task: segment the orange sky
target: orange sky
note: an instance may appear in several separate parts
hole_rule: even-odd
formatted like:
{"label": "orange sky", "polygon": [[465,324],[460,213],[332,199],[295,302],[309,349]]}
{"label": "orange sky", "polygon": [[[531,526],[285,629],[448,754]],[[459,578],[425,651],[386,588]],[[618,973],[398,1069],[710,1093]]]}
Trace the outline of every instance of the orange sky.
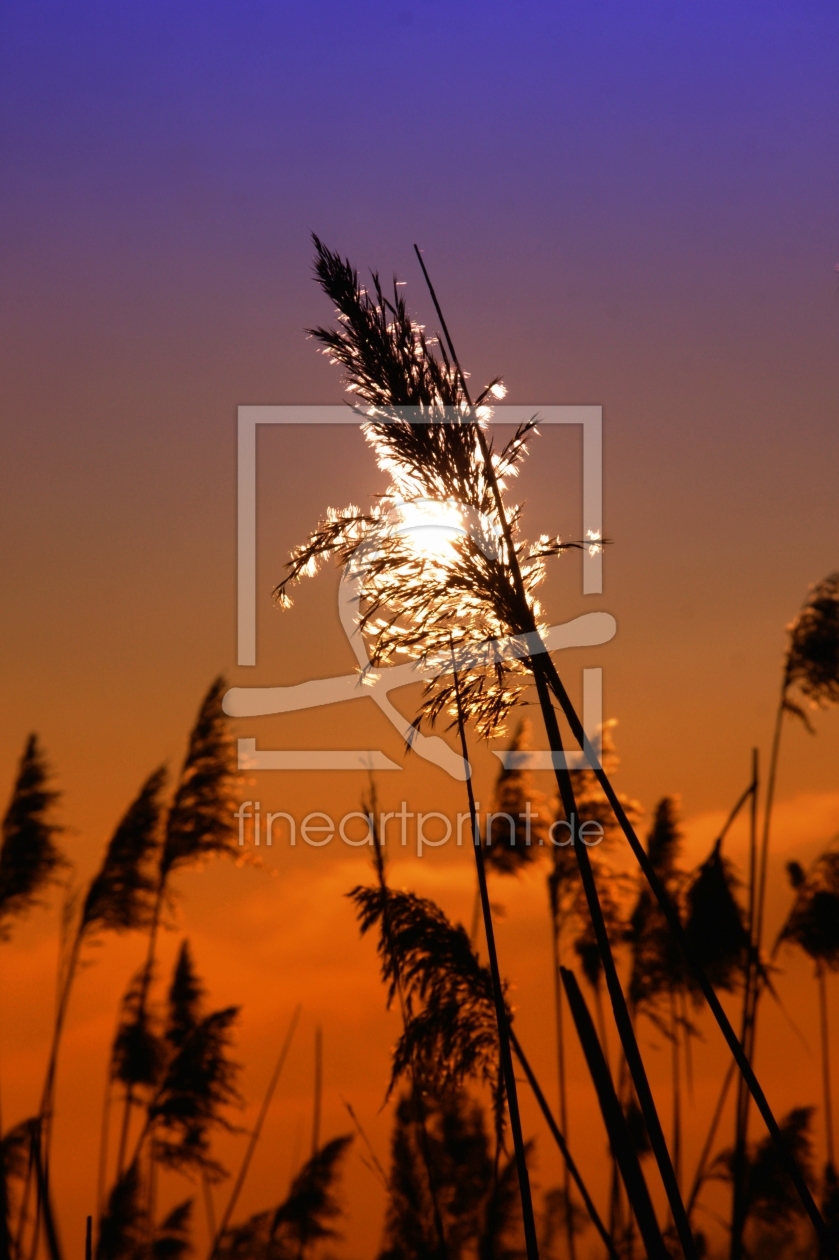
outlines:
{"label": "orange sky", "polygon": [[[578,556],[550,564],[544,600],[550,621],[601,608],[618,619],[614,641],[557,658],[575,701],[583,667],[603,667],[605,714],[618,720],[619,786],[651,809],[664,793],[681,794],[692,861],[702,855],[748,779],[753,746],[766,766],[787,625],[812,584],[839,567],[837,316],[836,9],[822,4],[614,6],[360,3],[75,5],[49,0],[0,13],[3,299],[0,315],[0,687],[0,793],[10,784],[27,732],[37,730],[55,767],[76,881],[90,877],[114,824],[146,775],[164,759],[176,769],[200,698],[219,671],[234,685],[294,683],[348,671],[354,660],[338,620],[334,570],[306,584],[283,614],[270,601],[287,556],[328,505],[367,504],[383,483],[357,430],[273,430],[259,436],[259,666],[236,668],[236,407],[245,403],[338,403],[339,378],[302,332],[331,314],[311,280],[311,230],[358,263],[407,280],[410,310],[433,327],[411,246],[422,244],[464,365],[478,382],[503,374],[511,403],[603,405],[605,554],[603,596],[581,596]],[[389,1114],[380,1110],[396,1018],[385,1013],[371,942],[360,942],[344,892],[363,874],[363,851],[275,847],[260,870],[220,864],[179,878],[182,917],[162,949],[167,967],[186,932],[214,1003],[240,1002],[243,1088],[252,1119],[294,1003],[305,1011],[241,1209],[276,1202],[309,1142],[314,1025],[325,1033],[324,1135],[345,1131],[348,1098],[386,1163]],[[142,954],[141,941],[108,939],[77,981],[59,1078],[54,1182],[69,1260],[92,1204],[105,1055],[119,997]],[[34,914],[0,950],[0,1077],[4,1126],[32,1111],[40,1089],[54,994],[57,909]],[[817,714],[815,737],[790,720],[784,734],[772,859],[770,932],[784,913],[784,860],[808,860],[839,828],[839,712]],[[498,888],[501,967],[514,985],[522,1038],[554,1099],[553,1045],[543,872]],[[806,964],[788,957],[779,987],[786,1014],[766,1004],[758,1067],[777,1110],[819,1099],[814,994]],[[527,534],[580,534],[580,434],[546,429],[515,487]],[[398,737],[367,700],[314,713],[235,724],[263,747],[375,747],[401,762]],[[265,810],[355,810],[366,784],[361,774],[261,774],[247,791]],[[395,855],[393,879],[434,895],[455,918],[472,914],[471,854],[451,847],[421,859]],[[464,807],[456,784],[414,758],[378,783],[383,805],[454,812]],[[381,1193],[355,1151],[346,1166],[346,1256],[370,1255],[379,1237]],[[603,1140],[579,1057],[573,1054],[571,1138],[586,1173],[603,1193]],[[686,1145],[689,1169],[725,1058],[704,1023]],[[526,1097],[525,1126],[539,1136],[537,1180],[550,1185],[559,1165]],[[484,747],[475,750],[477,794],[486,803],[498,763]],[[652,1064],[668,1057],[644,1029]],[[416,697],[404,691],[393,699],[411,717]],[[744,834],[733,831],[729,851],[742,858]],[[220,1144],[231,1166],[242,1138]]]}

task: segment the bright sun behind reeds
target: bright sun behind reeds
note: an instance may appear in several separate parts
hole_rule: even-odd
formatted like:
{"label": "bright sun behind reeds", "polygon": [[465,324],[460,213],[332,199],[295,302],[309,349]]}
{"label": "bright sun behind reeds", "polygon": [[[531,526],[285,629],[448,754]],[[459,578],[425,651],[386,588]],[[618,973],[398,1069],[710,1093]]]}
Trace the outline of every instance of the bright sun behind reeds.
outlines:
{"label": "bright sun behind reeds", "polygon": [[393,532],[402,536],[415,551],[424,557],[445,563],[451,556],[452,544],[468,533],[460,506],[452,501],[437,501],[426,498],[400,502],[396,508]]}

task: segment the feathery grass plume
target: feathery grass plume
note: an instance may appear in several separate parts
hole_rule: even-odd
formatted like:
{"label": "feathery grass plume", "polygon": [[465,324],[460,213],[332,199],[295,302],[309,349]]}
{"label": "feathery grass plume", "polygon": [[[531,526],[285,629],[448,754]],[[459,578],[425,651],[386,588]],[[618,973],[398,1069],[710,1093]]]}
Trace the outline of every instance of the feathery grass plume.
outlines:
{"label": "feathery grass plume", "polygon": [[62,829],[53,822],[51,814],[60,794],[49,787],[50,772],[36,735],[32,734],[28,739],[22,755],[10,802],[2,823],[2,843],[0,847],[0,941],[8,939],[11,929],[11,920],[25,913],[35,905],[46,886],[55,881],[66,861],[55,842]]}
{"label": "feathery grass plume", "polygon": [[[361,287],[356,270],[316,239],[316,277],[336,306],[339,328],[310,330],[332,361],[342,364],[348,389],[359,399],[365,434],[392,485],[367,514],[356,507],[330,512],[309,540],[294,552],[276,595],[286,604],[290,586],[331,555],[357,580],[364,610],[360,629],[369,638],[371,663],[382,664],[405,653],[441,662],[439,676],[428,684],[418,721],[455,713],[454,687],[446,677],[452,642],[461,661],[468,655],[470,668],[461,685],[464,710],[484,734],[493,734],[527,682],[527,669],[517,655],[499,653],[494,641],[528,631],[540,613],[533,595],[544,575],[544,560],[574,545],[543,537],[532,547],[518,537],[519,510],[512,509],[506,538],[498,516],[495,480],[514,475],[536,425],[524,424],[503,451],[492,456],[492,477],[486,467],[478,425],[488,414],[487,399],[504,393],[496,380],[482,393],[477,413],[467,401],[460,374],[441,346],[436,351],[420,326],[410,319],[396,285],[391,302],[374,273],[372,295]],[[511,579],[507,539],[513,536],[522,590]]]}
{"label": "feathery grass plume", "polygon": [[167,1060],[147,1113],[147,1122],[141,1139],[154,1136],[154,1157],[162,1166],[184,1172],[198,1172],[216,1181],[226,1175],[225,1171],[210,1155],[210,1133],[215,1128],[232,1129],[222,1110],[241,1101],[235,1083],[239,1068],[229,1057],[232,1025],[238,1017],[239,1007],[231,1007],[203,1015],[204,991],[195,971],[188,944],[184,942],[179,953],[168,997],[168,1015],[163,1037]]}
{"label": "feathery grass plume", "polygon": [[155,1230],[152,1246],[153,1260],[183,1260],[193,1250],[190,1238],[190,1232],[193,1209],[193,1200],[189,1199],[175,1206],[167,1215]]}
{"label": "feathery grass plume", "polygon": [[350,1134],[333,1139],[318,1150],[295,1177],[288,1196],[275,1210],[257,1214],[242,1225],[229,1230],[221,1242],[218,1254],[225,1260],[306,1260],[318,1243],[340,1237],[333,1224],[342,1213],[335,1192],[340,1163],[353,1139]]}
{"label": "feathery grass plume", "polygon": [[[791,1247],[804,1216],[804,1209],[771,1138],[768,1137],[748,1147],[743,1191],[746,1226],[753,1236],[750,1240],[749,1254],[761,1254],[770,1241],[774,1245],[771,1254],[783,1254],[785,1247]],[[811,1129],[813,1107],[798,1107],[790,1111],[780,1122],[786,1144],[809,1183],[813,1182],[813,1161]],[[734,1152],[730,1149],[720,1153],[712,1166],[711,1178],[726,1181],[731,1180]]]}
{"label": "feathery grass plume", "polygon": [[188,749],[166,822],[165,834],[160,863],[160,883],[162,888],[173,871],[221,853],[237,854],[234,819],[236,772],[235,747],[222,711],[222,698],[226,688],[225,680],[220,677],[213,682],[204,699],[190,736]]}
{"label": "feathery grass plume", "polygon": [[[496,1101],[496,1124],[501,1127],[503,1114],[503,1090],[500,1076],[497,1023],[491,979],[488,969],[479,963],[463,927],[453,926],[436,903],[408,892],[390,890],[386,898],[389,933],[380,932],[378,946],[389,1004],[394,998],[398,973],[405,1002],[405,1027],[393,1052],[392,1073],[388,1094],[412,1067],[419,1075],[422,1087],[438,1096],[474,1077],[492,1088]],[[386,901],[379,887],[357,887],[348,894],[355,905],[362,935],[381,923]]]}
{"label": "feathery grass plume", "polygon": [[784,677],[784,708],[802,719],[809,728],[809,722],[801,706],[790,699],[788,693],[790,688],[795,687],[813,708],[825,708],[839,703],[839,572],[835,572],[814,586],[797,617],[788,628],[789,638]]}
{"label": "feathery grass plume", "polygon": [[[19,1123],[3,1135],[0,1141],[0,1257],[4,1260],[10,1260],[14,1253],[14,1238],[17,1233],[21,1233],[26,1224],[25,1211],[24,1187],[32,1155],[32,1136],[36,1120],[28,1119]],[[17,1218],[17,1230],[13,1227]]]}
{"label": "feathery grass plume", "polygon": [[[163,827],[150,923],[147,956],[137,1000],[135,1021],[139,1037],[145,1036],[148,995],[153,976],[158,933],[165,905],[171,901],[170,877],[180,868],[201,863],[205,859],[219,853],[238,853],[233,818],[235,801],[236,767],[235,749],[222,710],[222,698],[227,684],[220,676],[211,685],[202,702],[189,738],[188,747],[175,790]],[[134,1083],[129,1080],[125,1097],[117,1162],[118,1177],[123,1171],[132,1112],[136,1100]]]}
{"label": "feathery grass plume", "polygon": [[149,926],[156,884],[153,863],[159,847],[162,794],[166,780],[166,768],[160,767],[149,776],[112,836],[100,870],[90,884],[83,905],[80,930],[87,937],[100,930],[123,931],[138,930]]}
{"label": "feathery grass plume", "polygon": [[153,864],[159,845],[159,831],[165,773],[161,767],[147,779],[111,837],[100,868],[88,887],[74,931],[68,918],[69,941],[59,976],[57,1008],[42,1098],[41,1113],[44,1120],[43,1149],[45,1165],[48,1169],[51,1140],[51,1122],[59,1051],[74,980],[84,946],[96,940],[101,931],[125,932],[147,927],[151,921],[155,883]]}
{"label": "feathery grass plume", "polygon": [[111,1079],[128,1087],[153,1086],[158,1079],[164,1056],[164,1047],[156,1029],[153,1014],[142,1000],[142,996],[148,986],[145,964],[132,979],[121,1001],[120,1015],[111,1053],[110,1067]]}
{"label": "feathery grass plume", "polygon": [[779,934],[777,944],[785,943],[799,947],[817,964],[833,971],[839,971],[839,838],[835,838],[806,873],[796,861],[788,863],[788,874],[796,895],[788,916]]}
{"label": "feathery grass plume", "polygon": [[193,1203],[191,1199],[176,1205],[157,1226],[150,1219],[147,1188],[140,1170],[139,1161],[135,1160],[125,1171],[112,1189],[106,1209],[100,1221],[95,1256],[97,1260],[183,1260],[193,1250],[190,1237]]}
{"label": "feathery grass plume", "polygon": [[[689,940],[708,977],[717,988],[732,992],[743,977],[749,949],[749,935],[744,922],[743,912],[735,894],[739,884],[731,862],[721,852],[721,841],[717,840],[709,856],[694,874],[685,894],[686,921],[685,930]],[[695,1000],[699,1001],[699,994],[688,976],[688,983]]]}
{"label": "feathery grass plume", "polygon": [[835,838],[828,849],[820,855],[806,874],[798,862],[788,862],[787,872],[796,896],[786,921],[779,934],[775,949],[783,943],[796,946],[809,956],[814,964],[819,993],[820,1023],[824,1116],[828,1170],[835,1175],[836,1159],[834,1138],[827,991],[827,972],[839,970],[839,845]]}
{"label": "feathery grass plume", "polygon": [[[494,1198],[495,1164],[481,1106],[464,1091],[454,1089],[441,1095],[427,1094],[425,1101],[428,1140],[447,1243],[447,1250],[451,1260],[492,1253],[491,1248],[500,1244],[505,1223],[514,1220],[516,1208],[508,1202],[508,1191],[518,1197],[517,1183],[511,1184],[506,1166],[498,1179],[500,1193]],[[378,1260],[424,1260],[437,1252],[436,1235],[423,1165],[425,1156],[417,1144],[416,1098],[405,1094],[397,1105],[391,1142],[391,1162],[383,1247]]]}
{"label": "feathery grass plume", "polygon": [[135,1160],[126,1170],[113,1187],[108,1200],[107,1208],[100,1221],[95,1256],[97,1260],[138,1260],[147,1239],[147,1216],[139,1163]]}

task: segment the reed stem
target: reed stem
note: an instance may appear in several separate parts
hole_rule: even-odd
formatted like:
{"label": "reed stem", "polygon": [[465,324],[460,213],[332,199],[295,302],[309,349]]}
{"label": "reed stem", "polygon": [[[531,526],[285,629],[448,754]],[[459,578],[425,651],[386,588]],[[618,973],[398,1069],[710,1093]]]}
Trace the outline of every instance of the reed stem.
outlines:
{"label": "reed stem", "polygon": [[[470,771],[466,783],[478,881],[496,1013],[502,1073],[506,1093],[517,1168],[526,1248],[528,1260],[538,1260],[538,1246],[529,1176],[527,1167],[510,1042],[508,1019],[499,969],[480,832]],[[458,674],[453,664],[453,672],[457,711],[457,723],[464,762],[469,765],[468,750]]]}

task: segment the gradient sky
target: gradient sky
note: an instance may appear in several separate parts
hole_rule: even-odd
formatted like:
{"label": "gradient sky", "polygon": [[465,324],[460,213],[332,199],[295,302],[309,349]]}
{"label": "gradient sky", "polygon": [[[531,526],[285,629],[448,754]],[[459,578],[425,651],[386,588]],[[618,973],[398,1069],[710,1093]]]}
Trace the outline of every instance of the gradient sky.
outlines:
{"label": "gradient sky", "polygon": [[[424,247],[463,360],[477,379],[501,371],[515,403],[601,403],[604,409],[606,554],[604,597],[583,602],[573,558],[552,572],[549,605],[561,619],[593,606],[615,613],[620,630],[607,650],[568,657],[572,691],[584,664],[603,664],[607,714],[617,717],[622,786],[650,806],[665,792],[679,792],[699,846],[746,782],[751,747],[768,747],[786,625],[812,583],[837,568],[839,140],[836,76],[839,17],[835,4],[308,3],[28,3],[0,11],[3,423],[0,438],[3,603],[0,762],[7,783],[27,731],[38,729],[58,770],[79,873],[87,874],[128,796],[161,758],[177,759],[201,693],[219,670],[237,682],[291,682],[344,670],[353,662],[337,622],[334,574],[323,574],[284,615],[269,605],[285,556],[327,505],[364,500],[381,482],[357,433],[266,435],[260,465],[260,667],[235,669],[235,420],[237,403],[339,402],[339,380],[301,330],[330,316],[310,277],[312,229],[358,264],[406,279],[413,310],[432,323],[410,247]],[[331,1131],[345,1124],[338,1093],[364,1100],[384,1156],[387,1118],[376,1119],[390,1038],[369,948],[358,947],[341,891],[354,881],[346,856],[273,854],[277,881],[252,871],[191,876],[184,920],[218,1000],[244,1000],[248,1098],[257,1097],[306,957],[309,1033],[316,1018],[346,1051],[327,1082]],[[48,1017],[33,994],[52,982],[54,918],[39,916],[3,961],[3,988],[21,1003],[3,1031],[4,1110],[14,1119],[33,1105]],[[839,827],[838,714],[818,717],[816,738],[790,726],[780,784],[786,819],[778,855],[815,846]],[[99,962],[102,983],[80,992],[66,1058],[68,1112],[98,1115],[101,1081],[85,1065],[107,1038],[115,1002],[140,946],[128,941]],[[547,435],[519,484],[534,526],[573,534],[578,519],[579,451],[572,434]],[[539,1003],[542,892],[508,894],[504,965],[522,987],[522,1027],[550,1035],[526,1014],[526,994]],[[265,744],[395,742],[362,702],[356,710],[244,729]],[[273,808],[355,808],[363,784],[353,777],[271,775],[255,788]],[[455,914],[468,914],[470,879],[448,854],[423,879]],[[413,766],[381,792],[456,807],[452,787]],[[287,1117],[306,1111],[304,1050],[282,1098]],[[70,1168],[65,1214],[91,1191],[87,1171]],[[354,1217],[349,1250],[373,1247],[379,1225]],[[253,1210],[274,1192],[267,1168],[255,1184]],[[479,789],[489,790],[491,757],[478,754]],[[363,1198],[366,1172],[355,1165],[347,1184]]]}

